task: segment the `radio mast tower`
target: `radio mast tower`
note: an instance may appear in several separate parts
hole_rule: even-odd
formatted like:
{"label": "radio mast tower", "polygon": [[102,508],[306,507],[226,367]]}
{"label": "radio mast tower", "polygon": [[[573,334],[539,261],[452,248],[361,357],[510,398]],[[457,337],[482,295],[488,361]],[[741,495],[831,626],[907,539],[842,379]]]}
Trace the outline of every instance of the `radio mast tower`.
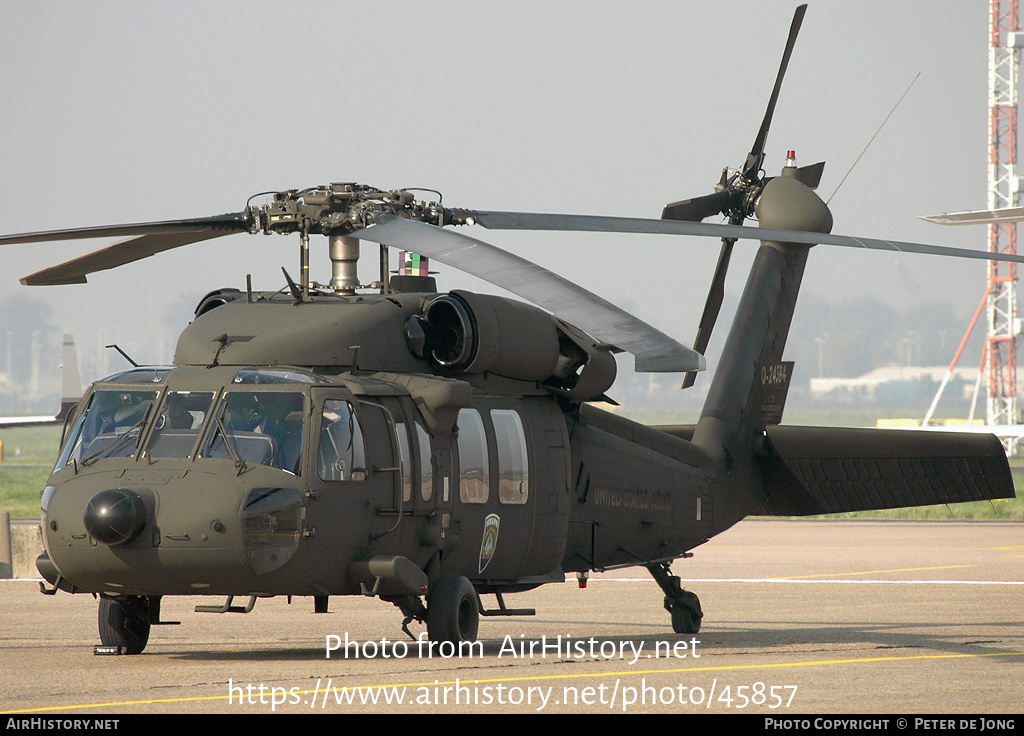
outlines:
{"label": "radio mast tower", "polygon": [[[1019,206],[1020,181],[1016,172],[1017,158],[1018,45],[1024,45],[1024,34],[1019,33],[1018,0],[990,0],[989,34],[989,165],[988,206],[990,210]],[[984,368],[988,387],[987,424],[1014,424],[1018,422],[1016,393],[1017,343],[1020,325],[1017,315],[1017,264],[990,261],[988,268],[987,335],[985,347]],[[1017,231],[1015,223],[988,224],[989,252],[1017,254]]]}

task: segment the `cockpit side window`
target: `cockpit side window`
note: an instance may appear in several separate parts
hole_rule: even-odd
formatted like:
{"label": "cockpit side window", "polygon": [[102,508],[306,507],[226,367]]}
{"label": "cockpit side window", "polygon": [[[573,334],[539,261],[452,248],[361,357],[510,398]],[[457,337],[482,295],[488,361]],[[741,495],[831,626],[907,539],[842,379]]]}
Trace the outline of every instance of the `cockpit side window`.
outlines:
{"label": "cockpit side window", "polygon": [[319,477],[326,481],[362,481],[366,479],[367,471],[365,448],[363,434],[358,418],[352,406],[348,401],[340,399],[326,399],[323,405],[317,467]]}

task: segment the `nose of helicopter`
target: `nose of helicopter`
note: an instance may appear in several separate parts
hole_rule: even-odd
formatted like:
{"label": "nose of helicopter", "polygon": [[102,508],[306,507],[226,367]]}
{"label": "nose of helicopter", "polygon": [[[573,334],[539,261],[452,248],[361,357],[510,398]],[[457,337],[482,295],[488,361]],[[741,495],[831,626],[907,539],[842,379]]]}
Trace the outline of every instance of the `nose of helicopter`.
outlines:
{"label": "nose of helicopter", "polygon": [[146,525],[147,517],[145,506],[139,496],[131,491],[118,489],[108,489],[96,493],[85,506],[83,522],[88,533],[97,541],[110,546],[127,544],[137,539]]}

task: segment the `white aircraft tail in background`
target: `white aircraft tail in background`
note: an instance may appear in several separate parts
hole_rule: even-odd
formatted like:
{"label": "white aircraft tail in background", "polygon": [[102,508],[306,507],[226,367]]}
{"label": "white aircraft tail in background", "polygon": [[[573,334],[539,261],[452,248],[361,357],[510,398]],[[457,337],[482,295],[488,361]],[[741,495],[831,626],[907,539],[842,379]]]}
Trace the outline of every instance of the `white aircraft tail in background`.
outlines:
{"label": "white aircraft tail in background", "polygon": [[76,406],[82,395],[82,389],[78,363],[72,334],[65,334],[63,341],[63,351],[61,397],[61,405],[55,416],[0,417],[0,428],[11,427],[22,427],[56,425],[61,425],[71,410]]}

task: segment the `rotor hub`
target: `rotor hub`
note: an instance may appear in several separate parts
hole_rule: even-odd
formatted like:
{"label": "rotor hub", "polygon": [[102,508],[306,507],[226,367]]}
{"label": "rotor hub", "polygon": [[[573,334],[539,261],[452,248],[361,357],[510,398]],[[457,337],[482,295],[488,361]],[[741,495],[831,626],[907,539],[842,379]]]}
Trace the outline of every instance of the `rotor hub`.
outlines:
{"label": "rotor hub", "polygon": [[399,217],[442,225],[453,222],[439,202],[416,201],[411,191],[404,189],[384,191],[371,186],[352,183],[335,183],[303,190],[290,190],[274,193],[270,202],[257,209],[257,229],[267,233],[289,233],[305,231],[311,234],[334,235],[346,235],[363,228]]}

